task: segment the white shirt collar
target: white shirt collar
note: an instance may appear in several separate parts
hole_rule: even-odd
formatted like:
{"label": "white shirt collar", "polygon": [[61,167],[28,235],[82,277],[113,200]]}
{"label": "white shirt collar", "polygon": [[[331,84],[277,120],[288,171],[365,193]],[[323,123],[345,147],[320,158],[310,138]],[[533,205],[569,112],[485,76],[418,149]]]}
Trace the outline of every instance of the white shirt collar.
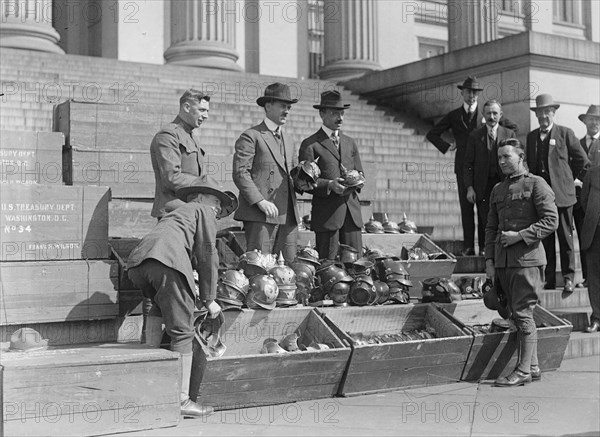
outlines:
{"label": "white shirt collar", "polygon": [[490,126],[486,124],[486,125],[488,132],[493,131],[495,133],[497,133],[498,128],[499,124],[497,123],[492,127],[490,127]]}
{"label": "white shirt collar", "polygon": [[322,130],[326,133],[328,137],[331,137],[334,132],[337,134],[335,135],[339,137],[339,129],[337,132],[332,130],[324,125],[321,126]]}
{"label": "white shirt collar", "polygon": [[275,132],[276,131],[278,127],[282,128],[282,126],[278,125],[271,120],[267,118],[265,118],[264,121],[267,127],[271,132]]}
{"label": "white shirt collar", "polygon": [[[553,123],[550,125],[549,125],[547,129],[546,129],[548,133],[549,134],[553,127]],[[540,133],[542,132],[542,128],[540,126]]]}
{"label": "white shirt collar", "polygon": [[597,133],[593,136],[588,136],[590,135],[586,134],[586,138],[591,138],[592,140],[596,140],[600,138],[600,132]]}
{"label": "white shirt collar", "polygon": [[477,101],[471,106],[470,106],[465,103],[463,103],[463,108],[467,113],[470,112],[476,112],[477,106]]}

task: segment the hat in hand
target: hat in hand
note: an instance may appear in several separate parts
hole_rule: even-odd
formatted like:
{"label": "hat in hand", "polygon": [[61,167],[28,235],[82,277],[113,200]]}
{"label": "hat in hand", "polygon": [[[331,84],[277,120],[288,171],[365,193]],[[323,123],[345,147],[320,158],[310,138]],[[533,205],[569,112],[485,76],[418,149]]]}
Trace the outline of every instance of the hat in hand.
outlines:
{"label": "hat in hand", "polygon": [[209,176],[203,176],[197,178],[191,185],[178,189],[175,193],[177,197],[184,201],[187,201],[189,195],[198,194],[207,194],[216,196],[221,201],[221,211],[217,216],[217,218],[222,218],[228,216],[236,210],[239,204],[237,196],[230,191],[225,191],[221,185],[213,178]]}

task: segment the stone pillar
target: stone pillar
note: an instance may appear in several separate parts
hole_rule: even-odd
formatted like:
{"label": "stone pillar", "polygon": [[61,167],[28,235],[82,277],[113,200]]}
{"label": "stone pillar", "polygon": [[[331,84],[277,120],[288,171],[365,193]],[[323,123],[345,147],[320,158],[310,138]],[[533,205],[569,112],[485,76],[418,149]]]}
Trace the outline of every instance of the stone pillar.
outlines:
{"label": "stone pillar", "polygon": [[367,72],[380,69],[378,61],[378,48],[376,35],[377,21],[377,2],[373,0],[325,0],[324,9],[324,47],[325,63],[319,72],[319,78],[327,80],[340,80],[360,76]]}
{"label": "stone pillar", "polygon": [[57,44],[60,38],[59,34],[52,26],[53,7],[52,0],[0,0],[0,47],[5,47],[65,54]]}
{"label": "stone pillar", "polygon": [[231,70],[241,70],[240,66],[235,63],[239,57],[235,47],[236,3],[231,0],[172,0],[170,4],[171,10],[171,46],[165,51],[164,56],[167,63],[191,66]]}
{"label": "stone pillar", "polygon": [[498,33],[497,29],[498,11],[495,4],[495,0],[448,0],[448,40],[450,52],[464,48],[488,42],[497,39]]}

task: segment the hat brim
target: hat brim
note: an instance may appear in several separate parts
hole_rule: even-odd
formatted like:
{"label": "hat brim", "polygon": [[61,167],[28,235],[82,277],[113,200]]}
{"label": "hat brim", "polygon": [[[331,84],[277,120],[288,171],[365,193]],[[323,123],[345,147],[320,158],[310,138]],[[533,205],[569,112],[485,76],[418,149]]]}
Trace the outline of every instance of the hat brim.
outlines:
{"label": "hat brim", "polygon": [[298,102],[298,99],[293,99],[291,100],[275,97],[260,96],[256,101],[256,102],[259,106],[264,107],[267,102],[274,101],[279,101],[291,104],[294,104]]}
{"label": "hat brim", "polygon": [[469,89],[476,91],[483,91],[483,88],[477,87],[467,86],[461,85],[457,85],[458,90]]}
{"label": "hat brim", "polygon": [[551,107],[555,107],[553,108],[558,109],[560,106],[560,104],[552,104],[550,105],[546,105],[537,107],[533,107],[529,109],[532,111],[536,111],[537,109],[541,109]]}
{"label": "hat brim", "polygon": [[221,213],[217,216],[220,218],[232,213],[237,209],[239,202],[235,194],[229,191],[222,191],[209,186],[187,186],[189,187],[184,187],[176,191],[176,195],[182,200],[187,202],[188,195],[201,194],[207,194],[216,196],[221,201]]}
{"label": "hat brim", "polygon": [[335,105],[322,105],[318,104],[320,105],[313,105],[313,108],[320,110],[328,109],[332,109],[343,110],[351,108],[351,104]]}
{"label": "hat brim", "polygon": [[600,119],[600,114],[596,115],[597,114],[580,114],[578,117],[580,121],[584,122],[585,124],[585,118],[588,117],[599,119]]}

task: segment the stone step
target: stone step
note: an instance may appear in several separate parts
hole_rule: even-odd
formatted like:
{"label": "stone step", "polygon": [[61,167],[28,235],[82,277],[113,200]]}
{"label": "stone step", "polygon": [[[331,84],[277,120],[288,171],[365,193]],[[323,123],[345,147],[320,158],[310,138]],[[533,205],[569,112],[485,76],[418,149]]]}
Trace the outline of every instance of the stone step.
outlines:
{"label": "stone step", "polygon": [[557,316],[569,322],[573,327],[573,331],[582,331],[588,326],[590,322],[591,309],[588,305],[587,307],[575,307],[554,309],[550,311]]}
{"label": "stone step", "polygon": [[555,310],[569,308],[590,307],[588,292],[586,288],[575,288],[574,292],[569,296],[565,298],[562,297],[562,289],[548,290],[542,290],[539,294],[541,304],[549,310]]}
{"label": "stone step", "polygon": [[565,352],[564,359],[583,357],[588,356],[600,355],[600,333],[592,333],[592,334],[581,332],[571,332],[568,344]]}

